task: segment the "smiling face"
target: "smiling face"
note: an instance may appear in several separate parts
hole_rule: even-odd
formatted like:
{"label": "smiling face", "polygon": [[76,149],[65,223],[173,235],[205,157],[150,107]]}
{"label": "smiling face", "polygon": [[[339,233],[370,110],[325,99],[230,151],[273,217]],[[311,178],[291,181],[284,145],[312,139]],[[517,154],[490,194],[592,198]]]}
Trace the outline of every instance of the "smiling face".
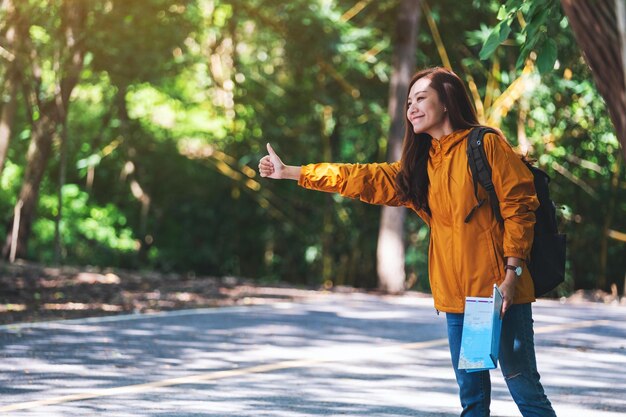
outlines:
{"label": "smiling face", "polygon": [[452,132],[452,130],[447,112],[436,91],[430,87],[431,79],[424,77],[416,81],[412,86],[409,92],[408,101],[407,117],[411,124],[415,134],[424,133],[429,134],[432,138],[437,139]]}

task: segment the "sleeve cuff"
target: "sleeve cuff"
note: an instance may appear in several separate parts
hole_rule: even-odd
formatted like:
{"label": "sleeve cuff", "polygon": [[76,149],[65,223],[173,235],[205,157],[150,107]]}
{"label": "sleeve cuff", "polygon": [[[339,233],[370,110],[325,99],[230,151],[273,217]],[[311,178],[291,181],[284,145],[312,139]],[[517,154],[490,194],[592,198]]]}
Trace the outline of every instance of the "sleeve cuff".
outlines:
{"label": "sleeve cuff", "polygon": [[303,165],[301,166],[300,175],[297,182],[299,186],[307,188],[305,186],[305,176],[306,178],[305,172],[307,169],[306,165]]}
{"label": "sleeve cuff", "polygon": [[504,257],[506,258],[511,257],[515,257],[521,259],[525,261],[529,258],[529,253],[527,256],[525,252],[523,252],[516,250],[510,250],[504,252]]}

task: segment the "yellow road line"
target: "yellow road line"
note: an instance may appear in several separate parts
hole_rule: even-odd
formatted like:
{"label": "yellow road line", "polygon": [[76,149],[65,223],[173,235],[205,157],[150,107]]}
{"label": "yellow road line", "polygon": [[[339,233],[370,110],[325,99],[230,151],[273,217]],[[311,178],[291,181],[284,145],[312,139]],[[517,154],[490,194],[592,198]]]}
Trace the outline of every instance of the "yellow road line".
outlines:
{"label": "yellow road line", "polygon": [[[257,373],[269,372],[279,370],[306,367],[317,364],[336,361],[341,358],[334,354],[325,358],[318,358],[282,361],[277,363],[254,366],[240,369],[218,371],[140,384],[101,389],[88,392],[14,404],[0,407],[0,412],[23,410],[44,406],[111,396],[148,392],[158,388],[197,383]],[[588,320],[584,321],[544,326],[534,330],[536,334],[572,329],[606,325],[611,323],[607,320]],[[428,341],[377,347],[375,351],[386,350],[395,350],[402,349],[407,350],[424,349],[447,345],[447,337]],[[347,360],[356,356],[353,351],[352,354],[345,355]]]}
{"label": "yellow road line", "polygon": [[13,404],[8,406],[0,407],[0,412],[12,411],[30,409],[43,406],[83,400],[103,397],[147,392],[157,388],[196,383],[256,373],[270,372],[278,370],[309,366],[318,363],[323,362],[326,360],[309,359],[304,360],[296,360],[279,362],[274,364],[268,364],[233,370],[217,371],[183,377],[169,379],[147,383],[102,389],[88,392],[40,400]]}
{"label": "yellow road line", "polygon": [[414,349],[422,349],[434,347],[448,345],[448,338],[443,338],[441,339],[437,339],[429,341],[403,344],[393,346],[393,348],[405,349],[409,350]]}

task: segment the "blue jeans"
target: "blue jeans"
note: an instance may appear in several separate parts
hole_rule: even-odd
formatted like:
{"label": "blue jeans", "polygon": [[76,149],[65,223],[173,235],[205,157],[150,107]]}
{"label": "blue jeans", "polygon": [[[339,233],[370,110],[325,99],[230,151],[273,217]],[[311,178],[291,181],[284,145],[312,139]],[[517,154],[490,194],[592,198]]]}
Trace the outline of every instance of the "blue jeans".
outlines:
{"label": "blue jeans", "polygon": [[[501,342],[499,354],[499,365],[513,399],[524,417],[557,417],[546,395],[540,382],[540,376],[537,370],[534,347],[534,336],[531,303],[514,305],[505,314],[502,325]],[[490,416],[491,385],[489,371],[474,372],[470,373],[458,369],[458,365],[463,325],[464,314],[446,313],[449,344],[455,374],[460,390],[460,398],[463,409],[461,417],[486,417]]]}

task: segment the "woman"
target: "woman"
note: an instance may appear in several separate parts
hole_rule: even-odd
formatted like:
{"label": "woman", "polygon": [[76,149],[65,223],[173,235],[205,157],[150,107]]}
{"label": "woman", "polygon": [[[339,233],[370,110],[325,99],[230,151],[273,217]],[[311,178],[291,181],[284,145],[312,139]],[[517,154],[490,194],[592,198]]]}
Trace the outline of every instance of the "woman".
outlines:
{"label": "woman", "polygon": [[[531,304],[535,299],[531,277],[523,262],[529,255],[533,239],[534,211],[539,205],[534,188],[532,175],[502,135],[487,133],[483,139],[485,153],[492,169],[492,180],[499,200],[503,223],[497,220],[488,203],[478,207],[466,153],[466,140],[472,128],[480,125],[463,84],[459,77],[451,71],[441,68],[429,68],[415,74],[410,83],[406,109],[407,122],[401,161],[389,164],[343,164],[321,163],[299,167],[284,165],[268,143],[268,155],[260,159],[259,168],[261,176],[278,179],[293,179],[306,188],[337,193],[369,203],[410,207],[431,227],[429,254],[429,279],[436,309],[446,313],[450,351],[463,409],[461,416],[489,416],[491,387],[489,371],[469,373],[458,368],[465,296],[490,297],[495,283],[499,286],[503,297],[503,322],[499,357],[502,371],[510,392],[523,416],[556,416],[543,390],[536,367],[533,336]],[[479,186],[478,198],[487,199],[486,192]],[[468,224],[464,219],[475,208],[475,213]]]}

